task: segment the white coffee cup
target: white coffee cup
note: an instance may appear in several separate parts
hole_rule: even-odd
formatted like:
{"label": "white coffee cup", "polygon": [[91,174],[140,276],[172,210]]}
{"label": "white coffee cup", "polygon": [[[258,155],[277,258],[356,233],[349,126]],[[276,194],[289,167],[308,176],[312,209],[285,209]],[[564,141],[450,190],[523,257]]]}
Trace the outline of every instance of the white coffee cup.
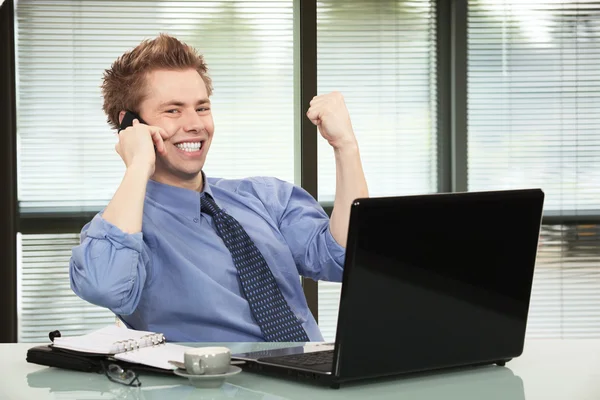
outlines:
{"label": "white coffee cup", "polygon": [[201,347],[190,349],[185,351],[184,356],[184,362],[186,370],[189,374],[200,375],[211,375],[224,374],[229,370],[231,361],[231,352],[229,348],[225,347]]}

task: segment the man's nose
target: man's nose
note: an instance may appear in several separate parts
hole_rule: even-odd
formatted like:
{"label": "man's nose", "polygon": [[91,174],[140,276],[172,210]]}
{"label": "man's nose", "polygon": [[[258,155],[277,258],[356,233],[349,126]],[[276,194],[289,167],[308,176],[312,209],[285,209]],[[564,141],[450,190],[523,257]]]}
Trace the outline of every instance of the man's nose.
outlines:
{"label": "man's nose", "polygon": [[190,111],[186,112],[184,119],[184,125],[183,127],[186,132],[199,132],[204,129],[204,125],[201,116],[200,117],[195,109]]}

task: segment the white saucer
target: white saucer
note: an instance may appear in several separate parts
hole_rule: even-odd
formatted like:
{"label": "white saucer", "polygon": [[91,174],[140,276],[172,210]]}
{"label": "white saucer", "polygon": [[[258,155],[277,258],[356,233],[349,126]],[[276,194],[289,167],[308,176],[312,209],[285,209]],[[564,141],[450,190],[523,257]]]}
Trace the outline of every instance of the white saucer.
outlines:
{"label": "white saucer", "polygon": [[190,374],[184,369],[178,368],[174,370],[174,373],[179,376],[188,378],[192,385],[198,388],[217,388],[221,387],[225,380],[230,377],[239,374],[242,370],[241,368],[231,365],[230,364],[229,370],[223,374],[209,375],[200,375]]}

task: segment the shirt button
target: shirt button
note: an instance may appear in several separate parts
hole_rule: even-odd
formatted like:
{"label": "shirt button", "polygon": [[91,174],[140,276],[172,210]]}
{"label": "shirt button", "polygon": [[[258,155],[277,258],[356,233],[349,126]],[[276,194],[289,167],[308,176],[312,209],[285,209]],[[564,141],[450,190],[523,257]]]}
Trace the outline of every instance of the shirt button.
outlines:
{"label": "shirt button", "polygon": [[199,217],[198,219],[197,217],[192,220],[196,223],[200,222],[199,221]]}

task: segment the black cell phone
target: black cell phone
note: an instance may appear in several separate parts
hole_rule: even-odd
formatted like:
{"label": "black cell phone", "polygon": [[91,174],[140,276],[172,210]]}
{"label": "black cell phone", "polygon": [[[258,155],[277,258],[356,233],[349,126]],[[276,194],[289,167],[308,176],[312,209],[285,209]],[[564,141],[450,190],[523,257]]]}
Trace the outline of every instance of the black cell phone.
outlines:
{"label": "black cell phone", "polygon": [[[128,127],[133,125],[133,121],[134,119],[138,119],[139,123],[146,124],[146,122],[142,120],[140,116],[137,114],[131,111],[126,111],[126,112],[121,122],[118,132],[119,133]],[[156,145],[154,145],[155,151],[156,149]]]}
{"label": "black cell phone", "polygon": [[120,131],[125,129],[128,127],[133,125],[133,120],[137,118],[139,122],[145,124],[145,123],[141,118],[140,116],[135,113],[131,111],[126,111],[126,112],[121,122],[118,133],[119,132],[120,134]]}

